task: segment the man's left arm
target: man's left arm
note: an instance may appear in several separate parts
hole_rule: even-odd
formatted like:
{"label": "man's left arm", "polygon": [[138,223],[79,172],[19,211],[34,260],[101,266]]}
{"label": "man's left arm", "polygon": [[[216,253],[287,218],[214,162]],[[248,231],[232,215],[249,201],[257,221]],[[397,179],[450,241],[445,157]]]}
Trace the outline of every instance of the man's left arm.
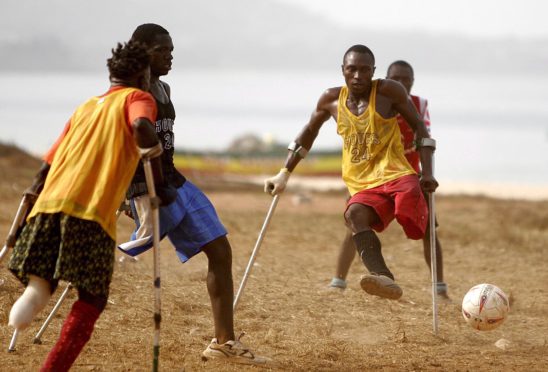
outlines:
{"label": "man's left arm", "polygon": [[405,89],[401,85],[401,89],[394,87],[393,91],[394,109],[404,118],[415,133],[416,143],[420,156],[422,174],[421,181],[421,186],[425,192],[434,192],[438,186],[438,184],[433,175],[433,153],[436,147],[436,142],[431,138],[424,122],[420,117],[416,109],[411,100],[406,93]]}

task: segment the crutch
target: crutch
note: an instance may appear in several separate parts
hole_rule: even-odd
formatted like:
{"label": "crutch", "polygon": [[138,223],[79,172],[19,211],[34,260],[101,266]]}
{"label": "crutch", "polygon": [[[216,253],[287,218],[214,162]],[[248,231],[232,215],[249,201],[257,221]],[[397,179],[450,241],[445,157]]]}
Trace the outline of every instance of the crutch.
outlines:
{"label": "crutch", "polygon": [[[58,311],[67,296],[69,292],[73,287],[71,283],[68,284],[52,309],[50,313],[37,333],[34,338],[33,343],[36,344],[42,344],[41,338],[43,334],[49,325],[55,315]],[[122,207],[116,211],[116,218],[120,218],[119,217],[122,211]]]}
{"label": "crutch", "polygon": [[279,199],[279,195],[275,195],[273,199],[270,207],[260,232],[254,248],[238,290],[233,303],[233,309],[235,310],[237,306],[244,289],[250,272],[256,258],[258,252],[261,245],[272,216],[274,212],[277,205]]}
{"label": "crutch", "polygon": [[152,371],[158,372],[159,362],[160,334],[161,310],[160,261],[159,249],[160,237],[159,214],[160,199],[157,197],[155,189],[154,178],[151,162],[149,157],[145,157],[143,160],[143,164],[149,196],[152,213],[153,231],[153,254],[154,276],[154,325],[153,348],[153,366]]}
{"label": "crutch", "polygon": [[[14,220],[10,229],[4,246],[0,252],[0,263],[8,252],[8,251],[14,247],[18,236],[21,230],[25,223],[26,218],[32,206],[36,200],[36,196],[29,194],[24,194],[21,201],[15,216]],[[19,332],[16,329],[13,334],[8,348],[8,352],[14,352]]]}
{"label": "crutch", "polygon": [[33,341],[34,344],[40,344],[42,343],[41,338],[42,335],[57,312],[62,304],[64,300],[67,296],[72,287],[72,283],[68,283],[67,287],[65,289],[59,298],[57,302],[52,310],[46,319],[38,332],[35,337]]}
{"label": "crutch", "polygon": [[[428,195],[429,213],[430,245],[431,274],[432,290],[432,302],[433,324],[433,332],[436,336],[438,333],[438,318],[437,295],[437,268],[436,245],[435,207],[434,192],[429,192]],[[432,154],[432,173],[434,173],[434,154]]]}
{"label": "crutch", "polygon": [[430,192],[428,195],[429,199],[429,204],[430,208],[429,213],[430,238],[431,264],[432,298],[433,324],[433,331],[436,336],[438,333],[438,319],[437,296],[437,276],[436,237],[435,216],[434,193]]}
{"label": "crutch", "polygon": [[28,194],[24,194],[19,206],[15,217],[11,227],[8,234],[5,244],[0,252],[0,262],[1,262],[9,250],[14,247],[21,228],[24,226],[26,218],[32,206],[36,200],[36,196]]}
{"label": "crutch", "polygon": [[19,332],[17,329],[15,329],[13,334],[8,348],[8,352],[13,352],[17,349],[15,347]]}

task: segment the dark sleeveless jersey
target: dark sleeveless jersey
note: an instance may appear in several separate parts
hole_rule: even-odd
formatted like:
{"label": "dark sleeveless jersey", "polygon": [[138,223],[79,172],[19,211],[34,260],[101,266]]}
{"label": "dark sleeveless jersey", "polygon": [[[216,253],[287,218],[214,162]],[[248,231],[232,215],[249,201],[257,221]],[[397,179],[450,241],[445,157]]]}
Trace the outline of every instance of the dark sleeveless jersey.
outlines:
{"label": "dark sleeveless jersey", "polygon": [[[174,153],[174,135],[173,128],[175,117],[175,110],[170,98],[167,104],[162,103],[156,99],[157,109],[157,119],[155,123],[155,127],[157,135],[163,146],[162,161],[162,169],[165,181],[171,186],[178,188],[182,186],[186,181],[185,177],[178,172],[174,165],[173,159]],[[139,163],[131,184],[128,189],[126,197],[130,199],[147,193],[145,173],[142,162]]]}

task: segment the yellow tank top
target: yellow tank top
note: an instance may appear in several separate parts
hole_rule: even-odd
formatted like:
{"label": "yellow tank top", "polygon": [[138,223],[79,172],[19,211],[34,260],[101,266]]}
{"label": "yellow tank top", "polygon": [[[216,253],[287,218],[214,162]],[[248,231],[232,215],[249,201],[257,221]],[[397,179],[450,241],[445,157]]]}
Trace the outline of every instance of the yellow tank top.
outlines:
{"label": "yellow tank top", "polygon": [[373,188],[403,176],[416,173],[405,158],[399,127],[396,117],[386,119],[376,112],[376,91],[379,80],[373,80],[368,107],[363,114],[356,116],[347,108],[348,88],[343,86],[339,95],[337,123],[337,133],[343,138],[342,165],[342,173],[343,179],[351,195],[366,189]]}
{"label": "yellow tank top", "polygon": [[54,213],[61,212],[78,218],[97,222],[116,241],[116,219],[115,212],[122,202],[139,160],[139,154],[130,128],[126,122],[125,105],[127,96],[136,90],[135,87],[117,90],[102,97],[94,97],[78,107],[70,120],[70,128],[55,153],[43,190],[40,194],[29,218],[39,213]]}

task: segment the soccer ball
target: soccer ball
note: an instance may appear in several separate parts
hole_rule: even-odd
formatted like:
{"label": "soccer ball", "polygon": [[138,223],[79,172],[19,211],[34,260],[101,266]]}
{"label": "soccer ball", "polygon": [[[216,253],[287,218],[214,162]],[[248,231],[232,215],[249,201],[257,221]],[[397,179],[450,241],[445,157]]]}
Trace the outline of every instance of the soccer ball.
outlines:
{"label": "soccer ball", "polygon": [[470,289],[463,298],[462,307],[462,314],[467,323],[472,327],[477,330],[483,331],[492,330],[500,326],[506,319],[509,309],[509,301],[507,296],[501,289],[494,285],[485,283],[474,286]]}

